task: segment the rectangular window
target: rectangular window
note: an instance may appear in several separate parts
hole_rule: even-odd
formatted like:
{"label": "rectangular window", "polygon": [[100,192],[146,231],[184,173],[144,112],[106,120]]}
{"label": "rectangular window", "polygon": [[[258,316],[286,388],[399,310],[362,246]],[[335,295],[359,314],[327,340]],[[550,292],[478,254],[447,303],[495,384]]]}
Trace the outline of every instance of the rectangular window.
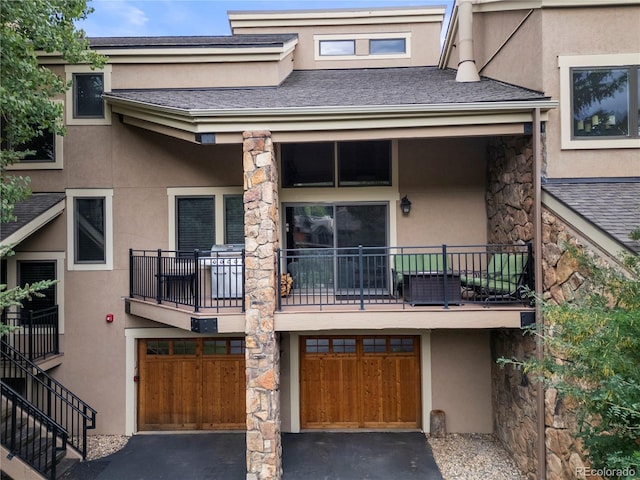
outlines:
{"label": "rectangular window", "polygon": [[282,187],[321,187],[337,185],[341,187],[350,186],[391,186],[391,142],[386,140],[378,141],[363,141],[337,142],[337,162],[336,158],[336,144],[330,142],[316,143],[282,144],[281,149],[282,171]]}
{"label": "rectangular window", "polygon": [[103,73],[73,73],[73,106],[74,118],[104,118],[104,103],[102,97],[104,90],[104,77]]}
{"label": "rectangular window", "polygon": [[384,39],[369,39],[369,55],[376,55],[401,54],[406,53],[406,38],[396,38]]}
{"label": "rectangular window", "polygon": [[106,245],[105,236],[106,230],[105,211],[106,199],[103,197],[75,197],[74,201],[75,241],[75,259],[76,263],[106,263]]}
{"label": "rectangular window", "polygon": [[244,214],[243,195],[224,195],[224,202],[225,228],[225,244],[244,244]]}
{"label": "rectangular window", "polygon": [[282,144],[281,151],[283,181],[283,187],[321,187],[334,185],[334,152],[335,148],[333,142],[313,143]]}
{"label": "rectangular window", "polygon": [[196,249],[204,251],[209,251],[215,242],[215,198],[211,196],[194,197],[176,197],[176,223],[177,229],[176,250],[183,252],[192,252]]}
{"label": "rectangular window", "polygon": [[342,56],[355,55],[355,40],[321,40],[319,43],[319,52],[320,56]]}
{"label": "rectangular window", "polygon": [[339,142],[338,147],[338,186],[370,186],[391,185],[391,145],[390,141],[380,140],[382,141],[354,142]]}
{"label": "rectangular window", "polygon": [[[18,278],[19,285],[24,287],[27,284],[31,285],[33,283],[45,280],[56,280],[56,261],[17,261]],[[53,307],[57,304],[56,295],[56,285],[54,284],[40,291],[41,296],[33,296],[29,299],[23,300],[22,311],[24,313],[31,311],[35,312]]]}
{"label": "rectangular window", "polygon": [[56,136],[52,131],[48,130],[35,137],[29,141],[21,144],[16,144],[6,137],[8,133],[4,127],[4,122],[1,129],[2,143],[2,149],[7,150],[11,149],[20,152],[29,151],[33,152],[20,159],[20,163],[52,163],[56,161]]}
{"label": "rectangular window", "polygon": [[638,100],[640,93],[637,65],[611,68],[604,67],[590,68],[571,68],[572,136],[575,140],[607,137],[630,138],[640,138],[639,123],[639,105]]}

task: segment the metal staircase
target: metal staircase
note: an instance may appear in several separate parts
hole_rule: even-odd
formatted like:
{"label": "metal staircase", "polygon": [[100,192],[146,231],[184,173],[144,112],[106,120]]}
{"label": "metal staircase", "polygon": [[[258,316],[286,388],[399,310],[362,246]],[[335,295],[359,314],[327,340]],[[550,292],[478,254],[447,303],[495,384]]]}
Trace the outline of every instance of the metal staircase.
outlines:
{"label": "metal staircase", "polygon": [[0,431],[0,441],[4,455],[2,460],[3,470],[9,470],[4,466],[16,459],[37,472],[42,478],[55,479],[60,472],[59,463],[72,450],[78,458],[85,459],[87,451],[87,431],[95,427],[96,411],[4,340],[0,340],[0,417],[2,421]]}

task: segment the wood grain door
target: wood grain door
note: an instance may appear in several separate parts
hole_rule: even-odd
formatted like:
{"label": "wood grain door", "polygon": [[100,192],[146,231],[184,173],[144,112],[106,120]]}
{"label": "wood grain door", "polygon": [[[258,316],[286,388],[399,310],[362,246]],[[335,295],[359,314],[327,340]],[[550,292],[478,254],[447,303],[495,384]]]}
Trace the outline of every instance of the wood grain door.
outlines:
{"label": "wood grain door", "polygon": [[244,339],[235,338],[199,339],[148,339],[139,341],[138,430],[244,429],[245,425]]}
{"label": "wood grain door", "polygon": [[418,337],[410,336],[315,336],[301,338],[301,424],[303,428],[418,428],[420,424],[420,397],[419,344]]}

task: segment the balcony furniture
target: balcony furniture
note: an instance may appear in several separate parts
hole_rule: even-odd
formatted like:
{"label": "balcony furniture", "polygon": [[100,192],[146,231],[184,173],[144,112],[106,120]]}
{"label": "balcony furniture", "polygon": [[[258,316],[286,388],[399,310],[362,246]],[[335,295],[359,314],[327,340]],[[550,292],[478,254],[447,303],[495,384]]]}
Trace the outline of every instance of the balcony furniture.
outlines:
{"label": "balcony furniture", "polygon": [[159,275],[161,285],[163,285],[164,294],[164,298],[170,300],[188,300],[195,294],[195,273],[179,272],[167,272]]}
{"label": "balcony furniture", "polygon": [[523,293],[523,282],[529,257],[527,253],[496,253],[491,257],[486,271],[461,276],[461,284],[466,288],[472,290],[485,299],[513,298],[514,299],[521,298]]}
{"label": "balcony furniture", "polygon": [[403,274],[403,300],[413,305],[436,305],[461,304],[461,274],[451,273],[425,271],[425,272],[408,273]]}
{"label": "balcony furniture", "polygon": [[[394,260],[394,266],[392,269],[393,292],[396,297],[399,296],[404,286],[404,276],[424,272],[441,273],[445,271],[445,256],[441,253],[400,253],[395,255]],[[446,256],[447,271],[451,271],[451,267],[452,263],[449,255]]]}

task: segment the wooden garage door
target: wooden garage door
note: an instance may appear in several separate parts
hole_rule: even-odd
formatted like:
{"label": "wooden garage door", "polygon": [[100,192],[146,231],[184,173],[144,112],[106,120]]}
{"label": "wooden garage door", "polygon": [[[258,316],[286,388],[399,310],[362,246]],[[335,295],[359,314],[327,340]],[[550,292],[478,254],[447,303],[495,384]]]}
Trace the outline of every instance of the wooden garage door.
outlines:
{"label": "wooden garage door", "polygon": [[245,401],[245,375],[244,338],[199,338],[195,339],[148,339],[139,341],[138,430],[244,429],[246,424]]}
{"label": "wooden garage door", "polygon": [[306,428],[418,428],[420,424],[420,407],[419,336],[314,336],[301,338],[301,427]]}

